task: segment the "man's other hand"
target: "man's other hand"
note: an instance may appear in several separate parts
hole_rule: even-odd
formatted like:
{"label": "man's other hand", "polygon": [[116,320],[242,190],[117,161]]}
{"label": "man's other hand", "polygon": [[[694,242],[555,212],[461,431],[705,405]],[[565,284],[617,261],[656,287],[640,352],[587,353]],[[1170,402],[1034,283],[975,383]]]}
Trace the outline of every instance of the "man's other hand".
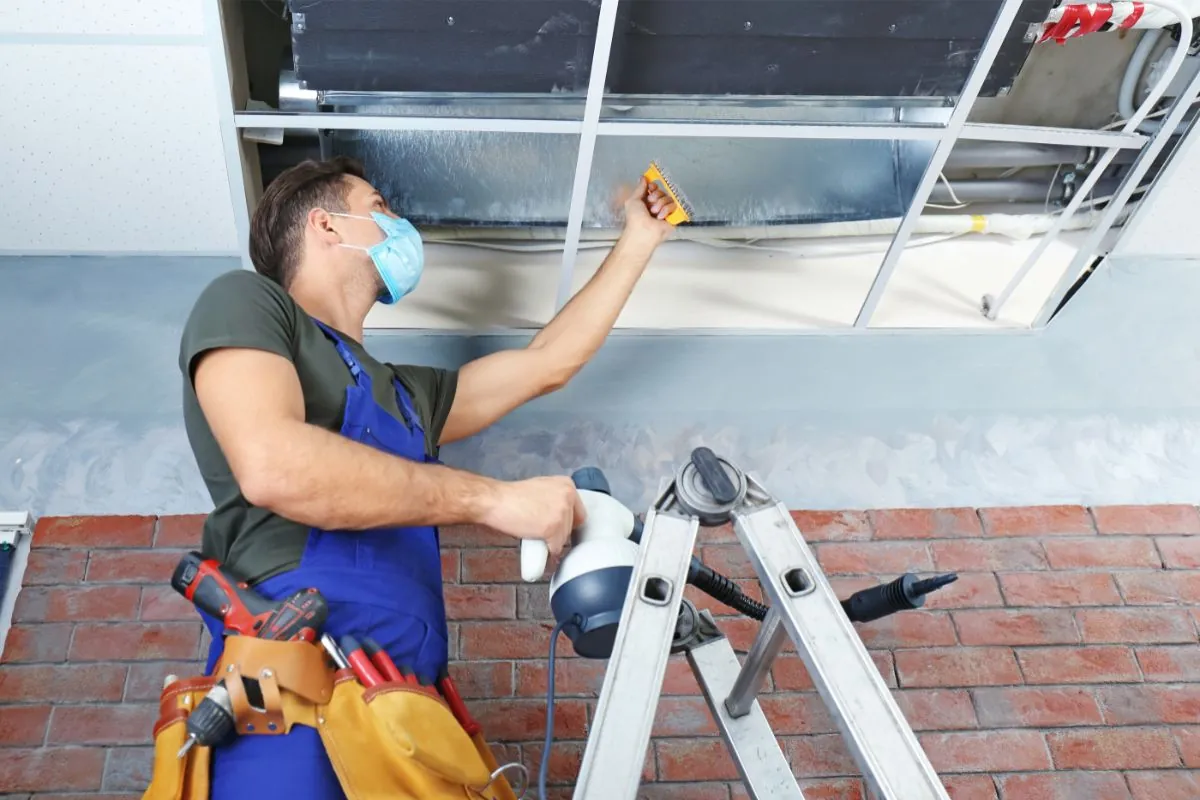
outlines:
{"label": "man's other hand", "polygon": [[674,226],[664,220],[677,206],[666,193],[656,184],[650,184],[643,175],[631,197],[624,202],[625,232],[656,245],[666,240],[673,232]]}
{"label": "man's other hand", "polygon": [[492,505],[482,522],[485,526],[520,539],[534,539],[544,541],[552,555],[560,554],[566,544],[572,531],[583,524],[586,518],[585,508],[573,482],[567,477],[539,477],[520,481],[499,484]]}

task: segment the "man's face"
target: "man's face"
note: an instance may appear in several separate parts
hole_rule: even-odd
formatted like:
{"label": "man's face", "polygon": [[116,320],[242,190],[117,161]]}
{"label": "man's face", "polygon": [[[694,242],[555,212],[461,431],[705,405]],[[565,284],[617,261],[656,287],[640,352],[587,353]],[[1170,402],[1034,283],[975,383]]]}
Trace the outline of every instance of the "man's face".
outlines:
{"label": "man's face", "polygon": [[342,233],[345,243],[362,247],[369,247],[383,240],[385,236],[383,232],[371,217],[371,213],[382,213],[395,218],[399,217],[390,210],[383,196],[369,183],[355,176],[345,176],[350,188],[346,196],[347,209],[346,213],[355,217],[337,216],[333,218],[333,225]]}

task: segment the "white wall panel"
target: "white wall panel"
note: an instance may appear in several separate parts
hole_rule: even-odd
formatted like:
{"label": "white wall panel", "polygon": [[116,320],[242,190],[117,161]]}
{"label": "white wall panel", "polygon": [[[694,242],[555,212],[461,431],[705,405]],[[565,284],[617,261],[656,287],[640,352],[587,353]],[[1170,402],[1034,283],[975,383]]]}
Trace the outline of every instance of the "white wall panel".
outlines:
{"label": "white wall panel", "polygon": [[211,54],[203,47],[0,44],[0,73],[9,87],[29,87],[12,93],[0,107],[0,124],[5,142],[0,151],[0,174],[9,190],[0,197],[0,250],[22,252],[236,252],[237,244],[213,86]]}
{"label": "white wall panel", "polygon": [[1197,216],[1200,211],[1200,126],[1194,126],[1169,163],[1166,170],[1142,204],[1135,217],[1128,224],[1114,251],[1124,255],[1200,258],[1200,227],[1197,223]]}
{"label": "white wall panel", "polygon": [[201,0],[3,0],[0,4],[0,33],[103,35],[198,35],[204,32]]}

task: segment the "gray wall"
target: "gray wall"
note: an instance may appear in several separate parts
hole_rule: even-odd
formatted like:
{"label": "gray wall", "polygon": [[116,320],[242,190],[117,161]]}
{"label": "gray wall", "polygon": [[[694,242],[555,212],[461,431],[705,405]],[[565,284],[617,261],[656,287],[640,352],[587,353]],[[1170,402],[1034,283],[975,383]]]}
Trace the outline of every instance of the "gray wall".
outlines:
{"label": "gray wall", "polygon": [[[477,438],[445,449],[447,462],[505,478],[568,471],[588,463],[607,468],[618,496],[641,507],[689,449],[704,443],[758,474],[779,497],[793,507],[823,508],[1196,501],[1200,496],[1200,324],[1194,305],[1200,294],[1200,262],[1128,262],[1107,265],[1044,334],[955,336],[942,333],[738,337],[616,334],[572,385],[523,409]],[[211,505],[191,458],[179,415],[178,334],[191,303],[206,282],[237,263],[218,259],[0,258],[0,327],[4,381],[0,399],[0,509],[29,509],[36,514],[175,513],[206,512]],[[370,336],[367,347],[384,359],[453,366],[479,353],[522,344],[521,337],[398,334]]]}

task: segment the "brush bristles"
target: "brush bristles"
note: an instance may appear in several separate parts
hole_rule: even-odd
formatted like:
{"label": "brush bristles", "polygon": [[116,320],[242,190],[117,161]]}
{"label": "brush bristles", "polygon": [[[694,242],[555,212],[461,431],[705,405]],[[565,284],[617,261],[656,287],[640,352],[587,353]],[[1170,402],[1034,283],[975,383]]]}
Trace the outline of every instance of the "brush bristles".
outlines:
{"label": "brush bristles", "polygon": [[678,208],[665,219],[675,225],[690,220],[694,213],[691,203],[683,194],[668,174],[656,161],[652,161],[649,168],[644,175],[649,181],[660,184],[667,192]]}

